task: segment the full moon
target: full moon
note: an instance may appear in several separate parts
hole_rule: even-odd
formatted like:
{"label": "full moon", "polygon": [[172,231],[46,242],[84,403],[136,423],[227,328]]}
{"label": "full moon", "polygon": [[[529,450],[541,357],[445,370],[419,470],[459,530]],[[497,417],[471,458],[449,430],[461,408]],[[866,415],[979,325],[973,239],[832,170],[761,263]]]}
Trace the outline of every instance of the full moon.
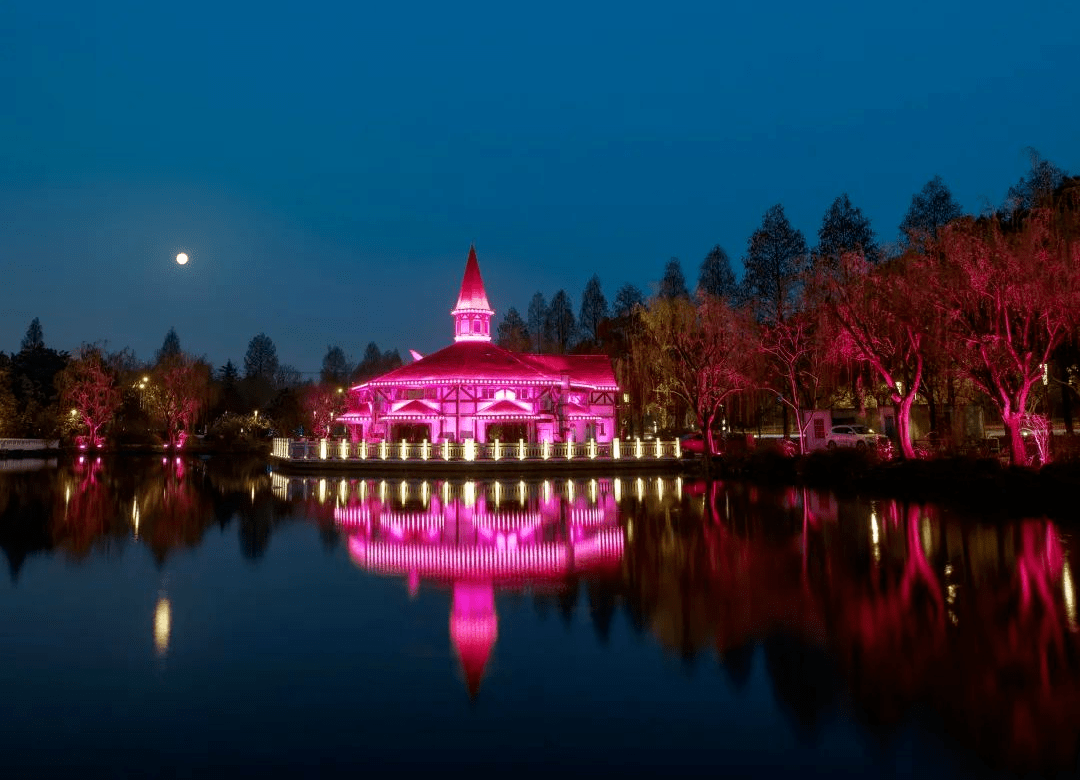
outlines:
{"label": "full moon", "polygon": [[187,254],[183,252],[176,255],[176,262],[180,265],[184,265],[188,262],[189,258]]}

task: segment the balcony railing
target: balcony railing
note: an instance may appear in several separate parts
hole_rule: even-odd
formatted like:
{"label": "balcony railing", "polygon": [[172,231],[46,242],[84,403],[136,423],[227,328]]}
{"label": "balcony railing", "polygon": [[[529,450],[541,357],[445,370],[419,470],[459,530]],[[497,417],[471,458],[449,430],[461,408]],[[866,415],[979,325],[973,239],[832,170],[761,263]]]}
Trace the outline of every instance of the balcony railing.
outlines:
{"label": "balcony railing", "polygon": [[593,440],[582,442],[478,442],[470,440],[454,443],[448,441],[411,443],[406,441],[356,442],[328,439],[294,439],[276,438],[273,442],[273,457],[286,461],[338,461],[361,462],[365,461],[410,462],[484,462],[523,461],[536,463],[551,462],[638,460],[649,461],[678,460],[682,454],[678,440],[671,441],[634,439],[625,441],[597,442]]}

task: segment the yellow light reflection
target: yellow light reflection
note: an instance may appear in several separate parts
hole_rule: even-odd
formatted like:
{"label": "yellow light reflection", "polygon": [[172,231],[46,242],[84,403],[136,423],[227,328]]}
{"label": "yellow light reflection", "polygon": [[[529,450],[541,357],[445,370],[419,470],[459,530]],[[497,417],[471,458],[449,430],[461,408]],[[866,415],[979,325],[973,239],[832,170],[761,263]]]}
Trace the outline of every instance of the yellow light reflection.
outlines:
{"label": "yellow light reflection", "polygon": [[1077,631],[1077,615],[1075,589],[1070,567],[1067,560],[1063,563],[1062,582],[1062,588],[1064,600],[1064,604],[1067,620],[1071,631]]}
{"label": "yellow light reflection", "polygon": [[168,598],[164,594],[160,595],[155,608],[153,627],[155,648],[158,655],[163,656],[167,654],[171,636],[171,605]]}
{"label": "yellow light reflection", "polygon": [[617,504],[621,501],[621,494],[622,490],[621,479],[615,477],[614,484],[614,497]]}

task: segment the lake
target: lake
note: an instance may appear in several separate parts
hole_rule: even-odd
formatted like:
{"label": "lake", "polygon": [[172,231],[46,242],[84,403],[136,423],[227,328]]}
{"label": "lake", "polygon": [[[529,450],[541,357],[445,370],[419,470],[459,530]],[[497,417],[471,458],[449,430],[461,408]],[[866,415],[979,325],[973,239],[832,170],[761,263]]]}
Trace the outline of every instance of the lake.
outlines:
{"label": "lake", "polygon": [[931,505],[847,497],[812,490],[654,476],[466,481],[284,476],[257,462],[84,457],[73,462],[0,461],[0,541],[9,574],[0,587],[0,738],[7,776],[341,776],[511,770],[518,776],[788,775],[973,777],[1076,772],[1080,727],[1080,668],[1072,529],[1045,518],[987,519]]}

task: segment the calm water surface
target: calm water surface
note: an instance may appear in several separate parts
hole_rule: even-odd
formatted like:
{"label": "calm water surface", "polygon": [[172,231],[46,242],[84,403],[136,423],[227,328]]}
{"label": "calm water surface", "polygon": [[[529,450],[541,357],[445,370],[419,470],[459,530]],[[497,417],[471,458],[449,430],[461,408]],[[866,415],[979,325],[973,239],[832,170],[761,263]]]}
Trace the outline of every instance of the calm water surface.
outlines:
{"label": "calm water surface", "polygon": [[421,774],[456,769],[511,770],[517,775],[685,775],[982,776],[1074,773],[1080,732],[1080,678],[1072,533],[1044,518],[990,522],[926,505],[850,499],[804,490],[650,477],[487,482],[287,478],[253,465],[125,459],[64,464],[0,461],[0,538],[9,574],[0,588],[0,743],[7,777]]}

